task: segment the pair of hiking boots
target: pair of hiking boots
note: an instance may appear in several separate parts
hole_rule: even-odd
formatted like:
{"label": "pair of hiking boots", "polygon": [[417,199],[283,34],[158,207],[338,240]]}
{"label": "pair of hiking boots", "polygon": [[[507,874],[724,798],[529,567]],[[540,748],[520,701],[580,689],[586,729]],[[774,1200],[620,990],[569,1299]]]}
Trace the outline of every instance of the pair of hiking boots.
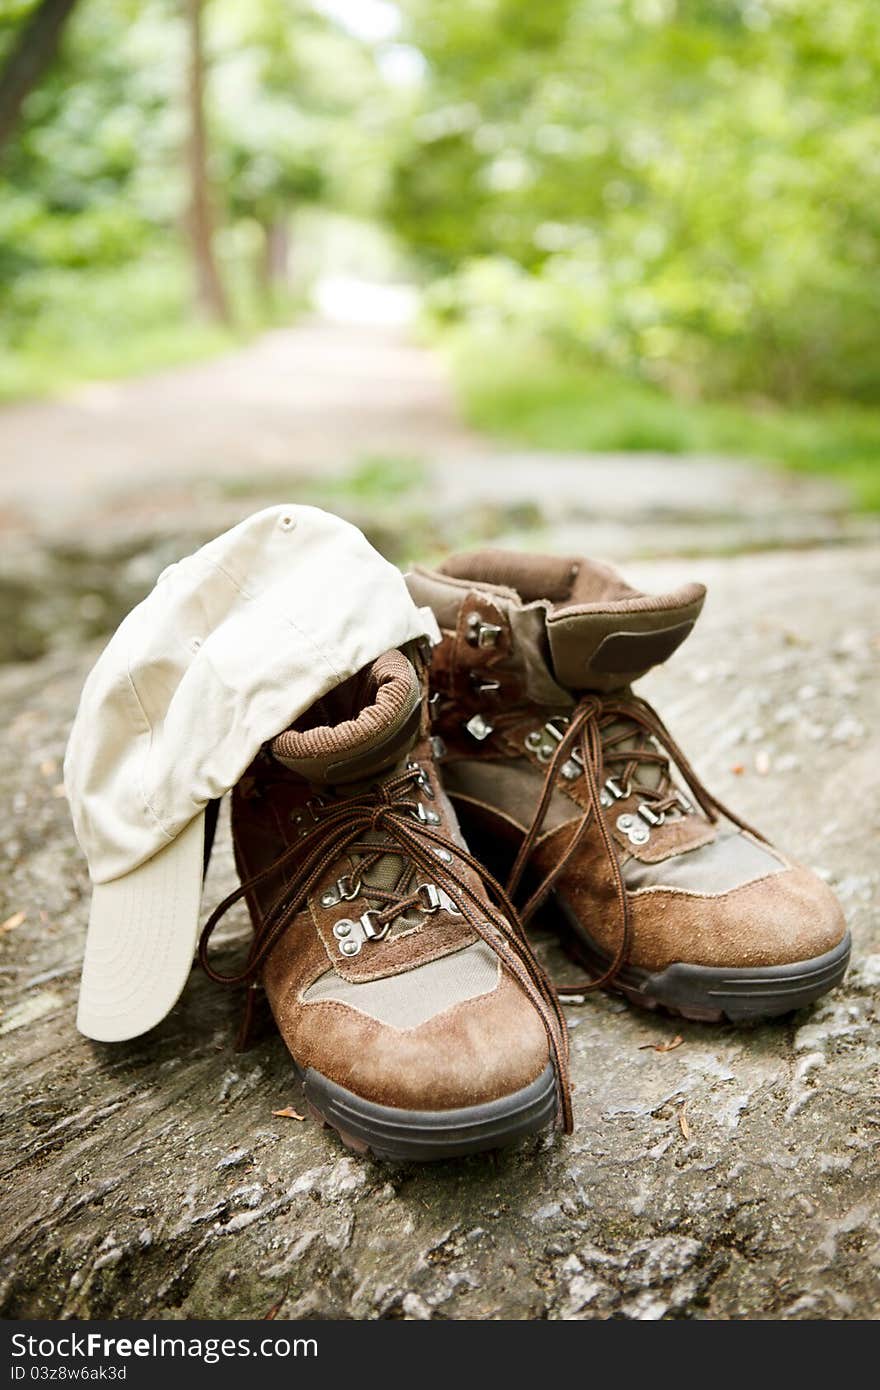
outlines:
{"label": "pair of hiking boots", "polygon": [[387,653],[319,701],[306,716],[263,748],[233,793],[233,836],[241,887],[214,911],[201,937],[200,957],[211,978],[228,981],[207,960],[212,929],[235,900],[245,896],[255,929],[248,964],[232,981],[263,986],[312,1108],[354,1149],[392,1160],[435,1159],[497,1147],[553,1124],[572,1129],[567,1034],[558,991],[536,961],[523,927],[543,904],[590,975],[575,989],[613,988],[635,1003],[711,1022],[765,1019],[807,1005],[840,981],[849,959],[849,937],[836,898],[816,875],[786,857],[708,792],[654,710],[630,686],[681,645],[700,613],[706,591],[695,583],[657,597],[633,590],[613,569],[593,561],[488,551],[451,557],[438,571],[418,569],[407,578],[415,603],[433,608],[443,639],[431,654],[421,643]]}

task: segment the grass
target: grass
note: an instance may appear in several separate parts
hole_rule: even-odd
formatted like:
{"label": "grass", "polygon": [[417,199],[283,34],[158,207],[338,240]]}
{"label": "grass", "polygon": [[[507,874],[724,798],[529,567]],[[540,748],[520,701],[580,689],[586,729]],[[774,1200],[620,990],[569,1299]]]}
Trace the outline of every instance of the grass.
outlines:
{"label": "grass", "polygon": [[224,328],[206,324],[173,324],[129,335],[114,349],[110,344],[90,346],[82,350],[31,349],[25,352],[0,349],[0,402],[49,396],[88,381],[108,381],[210,358],[240,344],[242,336]]}
{"label": "grass", "polygon": [[279,303],[272,311],[259,302],[243,264],[229,261],[223,269],[234,317],[231,327],[201,322],[193,313],[191,271],[183,253],[173,245],[141,260],[121,266],[43,270],[23,279],[15,286],[17,301],[4,317],[0,312],[0,402],[50,395],[87,381],[116,379],[208,358],[241,345],[270,322],[289,321],[302,306],[294,301]]}
{"label": "grass", "polygon": [[243,478],[223,478],[217,480],[216,489],[221,496],[242,497],[282,495],[295,485],[300,500],[326,506],[330,502],[389,506],[424,486],[427,476],[426,465],[420,459],[391,455],[368,455],[341,475],[295,476],[287,472],[259,474],[251,474]]}
{"label": "grass", "polygon": [[404,569],[415,562],[436,563],[450,551],[479,547],[503,537],[527,536],[543,525],[543,515],[538,504],[517,501],[510,504],[487,503],[435,506],[432,490],[432,473],[425,461],[413,456],[386,454],[366,455],[343,473],[297,474],[286,472],[255,473],[212,480],[209,495],[245,502],[254,510],[287,497],[332,511],[357,526],[383,555]]}
{"label": "grass", "polygon": [[792,409],[766,404],[688,401],[670,395],[642,380],[562,361],[541,345],[471,334],[452,337],[448,345],[458,395],[469,424],[496,436],[545,449],[565,451],[655,451],[677,454],[721,454],[836,479],[850,491],[855,507],[865,511],[880,511],[880,410],[839,404]]}

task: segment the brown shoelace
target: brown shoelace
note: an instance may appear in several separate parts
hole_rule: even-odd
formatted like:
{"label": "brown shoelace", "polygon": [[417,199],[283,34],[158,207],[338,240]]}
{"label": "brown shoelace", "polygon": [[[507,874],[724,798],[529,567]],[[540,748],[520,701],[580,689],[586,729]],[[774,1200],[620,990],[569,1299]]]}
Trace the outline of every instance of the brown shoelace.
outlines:
{"label": "brown shoelace", "polygon": [[[228,985],[253,985],[265,961],[329,868],[346,852],[366,857],[362,865],[388,853],[399,855],[449,896],[474,932],[491,947],[534,1005],[545,1027],[557,1077],[560,1123],[566,1134],[572,1131],[572,1118],[567,1029],[557,995],[531,950],[507,893],[474,857],[454,840],[412,816],[414,790],[422,774],[417,765],[382,782],[368,792],[315,807],[316,827],[226,897],[212,912],[201,933],[197,957],[211,980]],[[207,955],[211,936],[224,915],[252,889],[270,880],[296,861],[295,869],[266,912],[254,936],[244,969],[224,975],[213,968]],[[363,897],[386,904],[373,915],[373,926],[380,930],[409,908],[419,906],[419,891],[388,892],[363,884]],[[487,891],[485,897],[473,889],[455,864],[475,870]],[[253,1007],[253,989],[249,989],[240,1046],[247,1042]],[[438,847],[453,857],[449,863],[437,858]],[[380,832],[384,838],[383,844],[362,837]]]}
{"label": "brown shoelace", "polygon": [[[616,846],[609,830],[601,800],[601,786],[609,764],[625,764],[621,777],[626,795],[636,792],[659,814],[682,807],[680,798],[672,783],[670,763],[674,763],[706,817],[715,824],[720,814],[759,839],[764,838],[710,793],[653,708],[638,697],[602,697],[591,695],[579,702],[549,762],[537,808],[518,853],[505,889],[510,899],[515,896],[546,819],[554,789],[564,764],[575,755],[586,782],[589,802],[561,856],[519,912],[522,923],[527,923],[552,889],[595,821],[612,876],[619,919],[619,932],[615,954],[603,975],[574,984],[556,986],[560,999],[578,996],[611,983],[628,959],[631,936],[629,904]],[[661,767],[661,777],[655,786],[639,785],[636,779],[641,763]],[[635,733],[644,739],[628,749],[620,745],[631,742]],[[652,745],[655,739],[666,751]]]}

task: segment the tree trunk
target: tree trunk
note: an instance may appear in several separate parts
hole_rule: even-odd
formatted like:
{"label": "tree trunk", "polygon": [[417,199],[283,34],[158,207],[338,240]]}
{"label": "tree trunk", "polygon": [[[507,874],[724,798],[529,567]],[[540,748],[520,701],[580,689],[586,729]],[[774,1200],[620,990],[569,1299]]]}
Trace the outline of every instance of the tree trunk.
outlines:
{"label": "tree trunk", "polygon": [[50,65],[57,52],[62,31],[75,5],[77,0],[41,0],[13,47],[0,74],[0,153],[8,142],[18,122],[24,101]]}
{"label": "tree trunk", "polygon": [[289,227],[286,218],[278,217],[261,224],[263,240],[259,265],[260,287],[267,303],[272,304],[277,291],[284,288],[288,282],[290,245],[289,240]]}
{"label": "tree trunk", "polygon": [[189,119],[188,157],[190,184],[189,228],[196,279],[196,292],[199,309],[208,317],[219,322],[229,322],[229,312],[214,253],[213,242],[213,221],[207,169],[207,147],[204,110],[204,59],[202,37],[202,0],[186,0],[185,4],[189,45],[188,89]]}

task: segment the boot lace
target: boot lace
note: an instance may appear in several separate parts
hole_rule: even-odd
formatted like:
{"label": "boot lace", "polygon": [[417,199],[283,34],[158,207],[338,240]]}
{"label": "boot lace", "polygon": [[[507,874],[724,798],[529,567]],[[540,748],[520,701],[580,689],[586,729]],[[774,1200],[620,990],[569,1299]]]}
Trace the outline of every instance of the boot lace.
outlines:
{"label": "boot lace", "polygon": [[[588,803],[561,855],[520,910],[520,921],[527,923],[547,897],[595,823],[612,877],[618,921],[617,943],[612,960],[602,975],[556,988],[561,999],[582,994],[610,984],[627,962],[631,941],[629,901],[621,871],[617,849],[604,814],[605,807],[634,793],[643,799],[638,811],[648,823],[661,824],[668,812],[688,813],[693,809],[672,782],[672,763],[709,821],[715,824],[721,815],[761,840],[765,839],[706,789],[693,767],[654,709],[638,696],[606,697],[591,695],[580,701],[573,714],[551,720],[556,747],[549,759],[538,804],[511,871],[505,890],[514,899],[545,822],[556,785],[582,775],[587,789]],[[653,785],[639,781],[640,771],[648,766],[657,769]]]}

